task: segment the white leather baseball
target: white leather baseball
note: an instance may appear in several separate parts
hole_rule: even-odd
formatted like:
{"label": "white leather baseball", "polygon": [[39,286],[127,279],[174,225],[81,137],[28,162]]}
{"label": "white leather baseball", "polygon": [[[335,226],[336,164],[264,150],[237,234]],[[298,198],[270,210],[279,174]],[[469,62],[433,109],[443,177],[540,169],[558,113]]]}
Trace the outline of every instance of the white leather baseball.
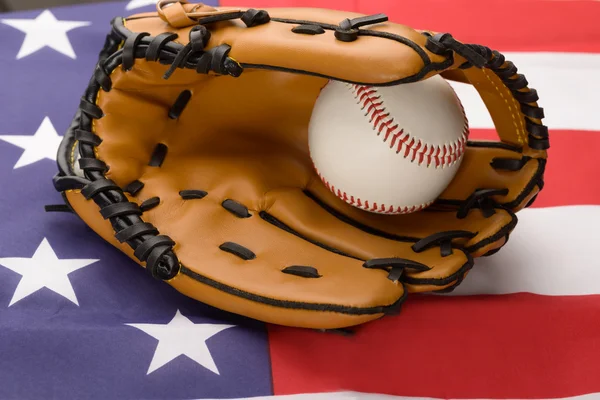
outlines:
{"label": "white leather baseball", "polygon": [[309,126],[309,147],[312,161],[324,184],[341,199],[352,205],[371,212],[387,214],[398,214],[414,212],[427,207],[441,194],[454,177],[461,163],[469,133],[468,122],[462,104],[451,86],[439,74],[419,82],[382,87],[360,86],[332,80],[322,90],[314,106]]}

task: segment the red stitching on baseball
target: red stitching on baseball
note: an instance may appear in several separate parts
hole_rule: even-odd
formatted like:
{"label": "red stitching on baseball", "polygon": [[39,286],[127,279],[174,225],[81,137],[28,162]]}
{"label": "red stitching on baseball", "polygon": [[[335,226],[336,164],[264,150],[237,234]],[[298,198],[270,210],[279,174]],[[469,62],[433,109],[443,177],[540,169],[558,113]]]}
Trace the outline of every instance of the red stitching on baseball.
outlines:
{"label": "red stitching on baseball", "polygon": [[386,109],[375,87],[352,84],[346,84],[353,92],[356,99],[362,110],[366,110],[365,116],[370,116],[369,121],[379,136],[385,130],[383,141],[386,143],[391,134],[390,149],[395,147],[396,153],[413,162],[417,162],[420,166],[423,162],[428,166],[433,164],[436,168],[449,166],[455,163],[464,153],[469,134],[469,125],[463,105],[455,94],[465,121],[462,133],[459,139],[449,145],[436,146],[422,141],[413,137],[396,123],[390,127],[394,119]]}
{"label": "red stitching on baseball", "polygon": [[378,205],[376,202],[372,202],[372,205],[369,205],[369,200],[362,200],[346,193],[333,185],[317,170],[315,165],[315,170],[323,183],[332,193],[342,200],[351,205],[368,211],[374,212],[376,211],[385,214],[403,214],[421,211],[429,206],[434,202],[429,202],[418,206],[404,207],[390,205],[387,210],[385,204]]}

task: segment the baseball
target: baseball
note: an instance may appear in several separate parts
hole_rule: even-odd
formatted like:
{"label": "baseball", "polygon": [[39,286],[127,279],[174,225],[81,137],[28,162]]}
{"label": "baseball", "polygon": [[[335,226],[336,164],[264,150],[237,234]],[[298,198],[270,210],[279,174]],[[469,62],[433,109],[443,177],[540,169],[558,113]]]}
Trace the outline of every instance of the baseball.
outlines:
{"label": "baseball", "polygon": [[309,151],[315,168],[324,184],[338,197],[349,204],[370,212],[384,214],[401,214],[415,212],[428,207],[444,190],[454,177],[461,163],[469,133],[468,122],[462,104],[450,84],[439,75],[418,82],[382,87],[362,86],[331,80],[321,91],[314,106],[309,126]]}

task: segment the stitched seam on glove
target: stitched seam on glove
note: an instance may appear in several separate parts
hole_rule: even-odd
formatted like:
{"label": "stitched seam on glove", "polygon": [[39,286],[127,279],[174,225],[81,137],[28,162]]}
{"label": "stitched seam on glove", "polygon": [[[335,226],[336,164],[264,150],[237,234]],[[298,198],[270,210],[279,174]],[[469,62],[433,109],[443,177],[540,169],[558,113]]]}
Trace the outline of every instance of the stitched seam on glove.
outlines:
{"label": "stitched seam on glove", "polygon": [[[502,98],[509,110],[513,120],[513,124],[518,137],[519,144],[522,145],[526,142],[526,137],[524,133],[523,122],[521,117],[517,114],[519,109],[516,105],[513,95],[505,96],[500,88],[492,79],[485,69],[481,70],[485,76],[495,88],[498,93],[498,95]],[[518,121],[520,121],[521,129],[519,129]],[[512,106],[509,104],[509,100],[511,100]]]}

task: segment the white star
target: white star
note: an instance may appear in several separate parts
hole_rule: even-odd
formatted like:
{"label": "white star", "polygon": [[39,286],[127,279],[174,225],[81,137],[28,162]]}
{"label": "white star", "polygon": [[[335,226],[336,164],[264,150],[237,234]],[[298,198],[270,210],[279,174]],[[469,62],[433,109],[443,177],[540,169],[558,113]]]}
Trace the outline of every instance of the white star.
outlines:
{"label": "white star", "polygon": [[78,301],[68,276],[72,272],[98,261],[90,259],[69,259],[59,260],[46,238],[44,238],[32,258],[0,258],[0,265],[5,267],[23,276],[18,285],[10,302],[9,307],[24,298],[45,287],[64,297],[78,305]]}
{"label": "white star", "polygon": [[220,374],[205,341],[213,336],[226,329],[233,327],[235,325],[213,324],[195,324],[177,310],[173,319],[167,324],[125,324],[141,330],[159,341],[147,373],[148,375],[181,355],[184,355],[216,374]]}
{"label": "white star", "polygon": [[45,117],[41,124],[33,136],[29,135],[0,135],[0,139],[16,146],[20,147],[25,150],[13,168],[16,169],[36,162],[47,158],[48,159],[55,161],[56,157],[62,138],[57,132],[49,118]]}
{"label": "white star", "polygon": [[82,21],[58,21],[50,10],[45,10],[34,19],[2,19],[1,22],[19,30],[26,34],[25,39],[17,56],[17,60],[30,55],[47,46],[75,60],[76,56],[68,37],[67,32],[73,29],[90,25],[90,22]]}
{"label": "white star", "polygon": [[158,0],[132,0],[126,5],[126,10],[130,10],[150,5],[156,5],[157,1]]}

